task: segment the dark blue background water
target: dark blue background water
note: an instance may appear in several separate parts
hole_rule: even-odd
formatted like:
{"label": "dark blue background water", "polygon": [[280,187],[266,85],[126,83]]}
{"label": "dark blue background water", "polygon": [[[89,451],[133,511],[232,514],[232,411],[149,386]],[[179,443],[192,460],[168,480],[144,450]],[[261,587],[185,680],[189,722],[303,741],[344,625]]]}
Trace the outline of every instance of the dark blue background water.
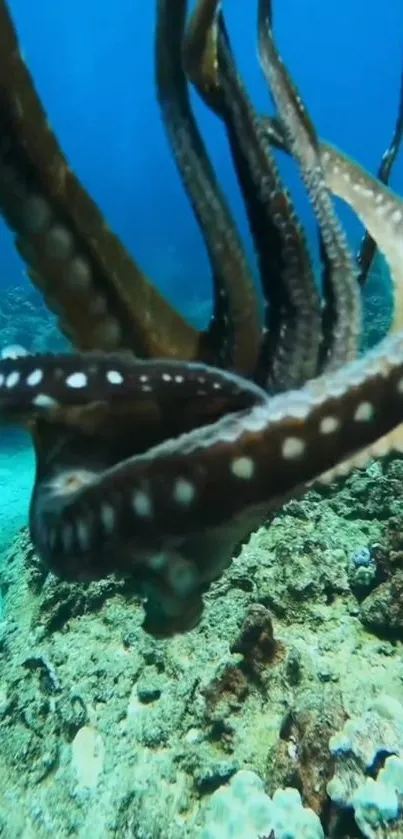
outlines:
{"label": "dark blue background water", "polygon": [[[75,170],[102,208],[111,226],[116,230],[154,282],[177,301],[209,296],[209,273],[202,243],[168,150],[154,94],[153,52],[154,0],[71,0],[61,3],[50,0],[9,0],[26,57],[54,128]],[[274,0],[277,41],[322,136],[338,145],[374,172],[390,138],[395,119],[403,53],[403,0],[341,0],[332,3],[315,0]],[[269,100],[256,58],[254,0],[228,0],[224,7],[241,71],[259,109],[268,110]],[[243,231],[247,229],[221,126],[195,98],[196,111],[222,181]],[[1,227],[0,244],[2,254],[0,283],[5,286],[24,282],[22,267],[13,249],[10,235]],[[403,193],[403,154],[394,174],[393,187]],[[314,227],[297,185],[297,201],[312,233]],[[346,215],[351,240],[357,244],[361,229]],[[299,183],[290,163],[282,164],[291,185]]]}

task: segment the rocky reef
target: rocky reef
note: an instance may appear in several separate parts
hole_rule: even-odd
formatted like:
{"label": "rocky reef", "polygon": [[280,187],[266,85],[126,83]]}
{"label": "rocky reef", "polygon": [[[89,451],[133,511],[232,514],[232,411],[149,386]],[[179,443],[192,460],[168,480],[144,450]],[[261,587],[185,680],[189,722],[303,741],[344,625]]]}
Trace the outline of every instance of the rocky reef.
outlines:
{"label": "rocky reef", "polygon": [[66,352],[69,346],[67,340],[61,333],[56,321],[56,317],[49,312],[37,290],[22,283],[5,289],[2,295],[0,303],[0,349],[12,345],[21,345],[30,352],[36,353],[45,352]]}
{"label": "rocky reef", "polygon": [[202,839],[227,836],[251,839],[403,837],[403,459],[392,459],[357,471],[337,486],[308,493],[302,501],[292,501],[256,534],[206,596],[206,610],[201,624],[186,635],[156,641],[142,630],[143,609],[129,579],[112,579],[85,585],[62,583],[42,568],[24,530],[5,556],[0,579],[3,608],[0,626],[0,835],[10,839],[72,838]]}

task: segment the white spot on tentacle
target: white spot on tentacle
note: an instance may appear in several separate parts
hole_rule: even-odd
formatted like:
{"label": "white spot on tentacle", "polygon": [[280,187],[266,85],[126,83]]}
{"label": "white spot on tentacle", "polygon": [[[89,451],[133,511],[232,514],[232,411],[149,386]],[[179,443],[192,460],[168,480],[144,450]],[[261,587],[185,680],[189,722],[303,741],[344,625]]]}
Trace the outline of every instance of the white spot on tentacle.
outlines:
{"label": "white spot on tentacle", "polygon": [[195,488],[193,484],[187,480],[183,478],[179,478],[175,483],[173,490],[173,497],[176,502],[182,506],[188,506],[192,501],[195,495]]}
{"label": "white spot on tentacle", "polygon": [[163,571],[167,565],[168,561],[168,555],[162,551],[157,553],[153,554],[149,557],[148,561],[148,565],[151,570],[158,572]]}
{"label": "white spot on tentacle", "polygon": [[7,388],[13,388],[19,382],[20,378],[20,374],[18,371],[14,371],[9,374],[8,375],[5,380],[5,384]]}
{"label": "white spot on tentacle", "polygon": [[282,453],[283,457],[287,460],[292,460],[300,458],[304,454],[305,448],[305,444],[303,440],[297,437],[290,436],[284,439],[282,446]]}
{"label": "white spot on tentacle", "polygon": [[106,374],[107,379],[111,384],[118,385],[123,383],[123,377],[121,373],[119,371],[115,370],[108,370]]}
{"label": "white spot on tentacle", "polygon": [[180,597],[185,597],[193,591],[197,583],[198,577],[196,569],[193,564],[179,557],[171,558],[171,560],[168,565],[168,579],[175,593]]}
{"label": "white spot on tentacle", "polygon": [[373,419],[374,411],[373,405],[369,402],[363,400],[358,406],[354,414],[354,420],[360,422],[368,422]]}
{"label": "white spot on tentacle", "polygon": [[26,382],[29,387],[34,387],[37,385],[42,381],[43,377],[43,372],[41,369],[38,368],[34,370],[27,376]]}
{"label": "white spot on tentacle", "polygon": [[82,372],[77,372],[72,374],[66,378],[66,383],[69,387],[73,388],[78,389],[86,387],[88,383],[88,379],[86,375]]}
{"label": "white spot on tentacle", "polygon": [[112,533],[114,529],[116,520],[116,516],[115,511],[112,505],[105,502],[102,504],[100,513],[103,526],[108,534]]}
{"label": "white spot on tentacle", "polygon": [[248,457],[243,456],[234,459],[231,463],[231,471],[237,478],[245,480],[249,480],[253,476],[255,468],[254,461]]}
{"label": "white spot on tentacle", "polygon": [[339,429],[340,423],[337,417],[329,415],[324,417],[321,419],[319,429],[320,429],[320,433],[325,435],[334,433]]}
{"label": "white spot on tentacle", "polygon": [[77,520],[77,536],[80,547],[83,551],[87,550],[90,546],[91,537],[90,530],[87,524],[82,520]]}
{"label": "white spot on tentacle", "polygon": [[32,401],[32,404],[37,407],[44,408],[53,408],[57,406],[58,402],[53,398],[47,394],[41,393],[35,396]]}
{"label": "white spot on tentacle", "polygon": [[132,506],[135,513],[141,517],[146,518],[151,518],[153,512],[152,507],[152,503],[149,495],[145,492],[140,490],[136,490],[133,494],[132,499]]}

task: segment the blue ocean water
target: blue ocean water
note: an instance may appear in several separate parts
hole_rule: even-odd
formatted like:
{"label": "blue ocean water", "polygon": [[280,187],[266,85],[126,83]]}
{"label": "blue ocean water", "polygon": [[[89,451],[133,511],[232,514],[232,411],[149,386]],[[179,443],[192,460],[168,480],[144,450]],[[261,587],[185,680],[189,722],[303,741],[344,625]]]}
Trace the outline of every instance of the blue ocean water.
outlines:
{"label": "blue ocean water", "polygon": [[[153,42],[155,3],[136,0],[120,0],[118,5],[107,0],[71,0],[57,5],[53,0],[8,0],[25,56],[55,131],[71,163],[109,221],[152,280],[175,303],[191,310],[210,298],[209,269],[202,241],[167,145],[154,93]],[[375,172],[392,132],[395,121],[403,53],[403,6],[400,0],[368,3],[364,0],[342,0],[336,4],[286,0],[275,4],[275,23],[278,43],[321,135],[336,144],[370,170]],[[24,522],[32,471],[32,459],[21,439],[4,435],[0,471],[5,523],[0,527],[7,541],[11,527]],[[266,111],[271,105],[256,57],[255,19],[244,0],[232,0],[226,4],[227,21],[241,72],[259,110]],[[221,125],[193,95],[196,113],[211,155],[243,233],[248,242],[246,222]],[[30,291],[24,267],[15,251],[9,231],[0,224],[1,286],[5,291],[16,289]],[[286,160],[280,162],[296,198],[297,206],[313,241],[315,227],[293,164]],[[349,212],[340,208],[351,242],[357,246],[362,229]],[[398,193],[403,191],[403,154],[394,171],[392,185]]]}
{"label": "blue ocean water", "polygon": [[[24,53],[53,126],[72,165],[102,209],[113,229],[118,233],[154,282],[181,305],[185,294],[209,296],[209,269],[201,239],[170,154],[160,119],[154,91],[153,40],[156,3],[137,0],[120,0],[119,5],[107,0],[55,4],[52,0],[10,0],[10,7],[18,29]],[[403,51],[403,7],[400,0],[366,2],[343,0],[336,4],[285,0],[275,4],[275,22],[278,44],[306,102],[320,135],[337,145],[374,172],[390,139],[396,116]],[[257,60],[255,17],[245,0],[232,0],[224,6],[240,70],[259,110],[266,111],[271,105]],[[247,229],[221,123],[194,97],[196,114],[221,180],[245,235]],[[21,281],[21,266],[13,250],[10,236],[1,229],[2,268],[1,283],[6,286]],[[302,203],[302,192],[294,166],[286,162],[287,179]],[[403,186],[403,155],[394,172],[393,185],[399,193]],[[359,227],[350,219],[348,229],[353,241],[359,241]],[[310,214],[305,219],[315,231]]]}
{"label": "blue ocean water", "polygon": [[[329,839],[403,836],[403,570],[403,457],[355,470],[339,491],[324,489],[291,503],[257,533],[208,594],[203,624],[171,639],[153,638],[144,631],[142,604],[125,579],[108,579],[88,585],[68,585],[44,571],[23,534],[2,563],[17,530],[26,524],[34,467],[30,441],[21,432],[1,428],[0,447],[0,839],[120,839],[301,839],[301,835],[325,839],[318,812]],[[8,0],[25,57],[54,130],[74,170],[150,279],[187,315],[207,317],[211,294],[210,271],[203,243],[168,147],[155,96],[153,42],[156,0]],[[273,0],[277,43],[320,134],[375,173],[395,125],[403,60],[403,0],[339,0],[338,4],[305,0]],[[62,348],[62,338],[29,280],[6,226],[0,223],[0,347],[19,342],[30,351]],[[112,489],[104,498],[98,519],[84,504],[72,528],[67,515],[60,530],[67,572],[87,574],[89,549],[96,565],[99,543],[90,542],[100,521],[118,553],[122,546]],[[254,0],[224,0],[226,17],[239,68],[260,113],[273,108],[257,60]],[[222,125],[192,93],[197,120],[253,261],[253,248]],[[151,557],[140,553],[138,577],[149,563],[151,595],[166,572],[166,607],[176,619],[175,588],[186,601],[193,572],[171,540]],[[294,163],[279,154],[279,161],[317,260],[316,225]],[[378,419],[378,404],[366,398],[345,416],[332,408],[319,425],[321,443],[329,430],[349,434],[348,424]],[[199,484],[175,477],[172,496],[183,514],[188,500],[198,499]],[[150,518],[154,528],[155,496],[129,487],[133,510]],[[352,248],[356,251],[363,232],[353,213],[337,202]],[[283,463],[307,454],[307,438],[283,437]],[[232,455],[232,478],[255,478],[257,460]],[[403,150],[390,183],[397,193],[403,195]],[[54,539],[60,538],[50,524],[43,544],[56,555]],[[192,825],[207,818],[203,833],[192,833]],[[212,539],[207,564],[217,561]],[[396,401],[403,380],[393,380]],[[130,563],[130,544],[122,553]]]}

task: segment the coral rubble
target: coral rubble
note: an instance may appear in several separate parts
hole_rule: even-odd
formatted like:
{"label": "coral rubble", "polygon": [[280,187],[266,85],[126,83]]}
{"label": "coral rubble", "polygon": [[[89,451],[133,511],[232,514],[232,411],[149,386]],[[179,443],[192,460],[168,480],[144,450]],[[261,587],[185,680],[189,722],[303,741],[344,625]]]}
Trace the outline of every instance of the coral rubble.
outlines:
{"label": "coral rubble", "polygon": [[[76,836],[80,838],[191,839],[209,835],[207,816],[245,770],[254,779],[266,803],[278,801],[279,790],[294,788],[290,801],[302,800],[300,814],[312,811],[312,833],[298,832],[291,815],[287,829],[296,837],[324,835],[330,839],[363,836],[378,839],[401,836],[399,762],[403,746],[402,723],[382,717],[370,745],[363,728],[388,695],[389,708],[403,704],[402,611],[399,584],[403,572],[401,539],[403,508],[400,484],[403,460],[392,460],[355,473],[339,486],[309,493],[301,502],[292,501],[254,536],[206,596],[206,610],[201,624],[189,633],[158,641],[143,632],[143,606],[129,579],[109,579],[88,585],[63,583],[42,568],[23,530],[6,557],[0,574],[4,609],[0,626],[0,723],[2,748],[0,758],[0,835],[9,839]],[[375,572],[364,585],[357,584],[355,571],[370,553]],[[268,836],[283,837],[274,820]]]}

